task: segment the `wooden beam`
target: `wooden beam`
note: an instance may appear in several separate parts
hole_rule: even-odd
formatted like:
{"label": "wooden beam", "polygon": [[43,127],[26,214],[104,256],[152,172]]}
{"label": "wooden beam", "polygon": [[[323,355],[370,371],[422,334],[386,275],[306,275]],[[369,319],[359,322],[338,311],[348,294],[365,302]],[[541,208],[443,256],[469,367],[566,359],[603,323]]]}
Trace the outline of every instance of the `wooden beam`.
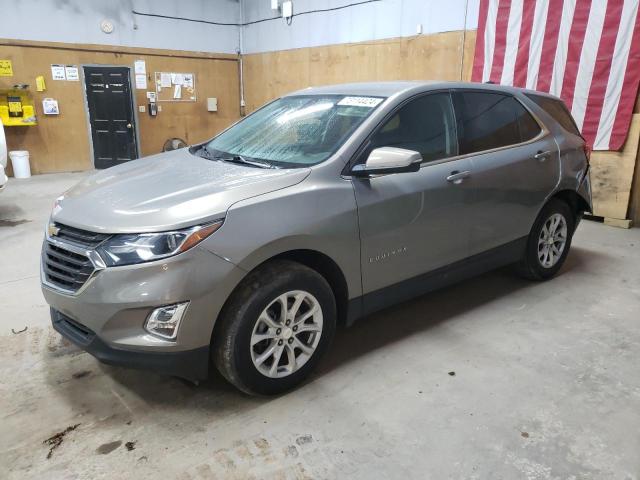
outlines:
{"label": "wooden beam", "polygon": [[238,61],[238,55],[232,54],[190,51],[163,49],[155,49],[149,48],[91,44],[75,44],[56,42],[52,42],[6,39],[0,38],[0,46],[47,49],[62,50],[80,52],[93,52],[137,55],[201,59],[222,60],[231,61]]}

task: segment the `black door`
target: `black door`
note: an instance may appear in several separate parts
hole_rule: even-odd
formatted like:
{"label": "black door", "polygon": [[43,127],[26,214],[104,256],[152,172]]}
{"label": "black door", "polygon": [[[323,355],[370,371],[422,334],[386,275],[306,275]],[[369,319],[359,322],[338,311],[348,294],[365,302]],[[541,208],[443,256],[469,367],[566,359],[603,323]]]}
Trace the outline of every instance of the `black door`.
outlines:
{"label": "black door", "polygon": [[94,164],[96,169],[107,168],[134,159],[138,157],[133,110],[129,69],[125,67],[92,67],[84,66],[84,73],[94,156]]}

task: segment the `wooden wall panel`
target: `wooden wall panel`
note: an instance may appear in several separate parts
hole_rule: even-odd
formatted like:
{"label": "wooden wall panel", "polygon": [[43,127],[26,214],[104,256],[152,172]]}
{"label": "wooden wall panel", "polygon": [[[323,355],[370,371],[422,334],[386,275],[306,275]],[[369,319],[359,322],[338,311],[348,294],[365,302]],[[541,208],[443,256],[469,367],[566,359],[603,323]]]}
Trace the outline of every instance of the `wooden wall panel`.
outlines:
{"label": "wooden wall panel", "polygon": [[627,214],[630,198],[635,166],[637,161],[640,135],[640,114],[634,114],[628,139],[625,144],[623,150],[619,152],[593,152],[591,158],[591,174],[594,215],[615,219],[628,219]]}
{"label": "wooden wall panel", "polygon": [[[194,72],[196,76],[197,102],[162,102],[162,111],[154,118],[145,113],[138,113],[138,127],[140,139],[140,154],[144,156],[160,152],[165,140],[171,137],[180,137],[191,143],[207,139],[239,118],[239,80],[237,59],[230,55],[215,55],[193,52],[164,51],[145,49],[118,49],[114,47],[4,41],[0,41],[0,58],[13,60],[14,77],[0,77],[0,88],[6,88],[18,83],[29,83],[36,106],[38,125],[31,127],[5,127],[9,150],[25,149],[30,151],[32,173],[39,173],[92,169],[93,160],[90,156],[90,143],[82,82],[52,81],[50,64],[92,64],[133,66],[134,60],[146,60],[148,91],[155,91],[154,71]],[[61,114],[57,116],[45,116],[42,112],[42,99],[49,97],[58,99]],[[146,90],[135,90],[135,83],[132,78],[135,104],[147,105]],[[206,112],[206,97],[218,97],[218,112]],[[35,77],[44,74],[47,88],[45,92],[35,92]]]}
{"label": "wooden wall panel", "polygon": [[350,82],[396,80],[461,80],[461,62],[464,54],[464,64],[462,70],[462,80],[470,79],[476,35],[475,31],[458,31],[437,34],[350,44],[345,44],[244,55],[245,95],[248,112],[254,110],[268,101],[295,90],[313,86]]}

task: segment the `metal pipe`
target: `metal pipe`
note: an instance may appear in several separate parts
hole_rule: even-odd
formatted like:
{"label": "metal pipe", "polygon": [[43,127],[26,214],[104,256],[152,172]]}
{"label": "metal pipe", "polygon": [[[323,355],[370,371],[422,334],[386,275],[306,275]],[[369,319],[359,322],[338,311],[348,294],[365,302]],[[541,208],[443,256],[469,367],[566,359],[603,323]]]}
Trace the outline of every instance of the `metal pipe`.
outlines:
{"label": "metal pipe", "polygon": [[243,28],[242,24],[244,23],[244,0],[239,0],[240,12],[240,22],[241,26],[238,27],[238,32],[239,36],[238,43],[238,59],[239,77],[240,99],[240,116],[245,116],[245,107],[246,105],[244,93],[244,85],[243,62],[243,52],[244,48],[243,43]]}

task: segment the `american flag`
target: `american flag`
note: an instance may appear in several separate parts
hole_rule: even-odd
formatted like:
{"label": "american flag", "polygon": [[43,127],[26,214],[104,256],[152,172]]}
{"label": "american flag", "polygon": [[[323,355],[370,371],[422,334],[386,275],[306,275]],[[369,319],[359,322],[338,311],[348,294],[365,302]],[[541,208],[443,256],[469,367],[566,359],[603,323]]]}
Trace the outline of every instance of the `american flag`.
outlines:
{"label": "american flag", "polygon": [[628,132],[640,80],[640,29],[639,0],[480,0],[478,31],[472,75],[472,82],[491,82],[549,92],[563,99],[571,111],[584,137],[594,150],[618,150],[622,148]]}

